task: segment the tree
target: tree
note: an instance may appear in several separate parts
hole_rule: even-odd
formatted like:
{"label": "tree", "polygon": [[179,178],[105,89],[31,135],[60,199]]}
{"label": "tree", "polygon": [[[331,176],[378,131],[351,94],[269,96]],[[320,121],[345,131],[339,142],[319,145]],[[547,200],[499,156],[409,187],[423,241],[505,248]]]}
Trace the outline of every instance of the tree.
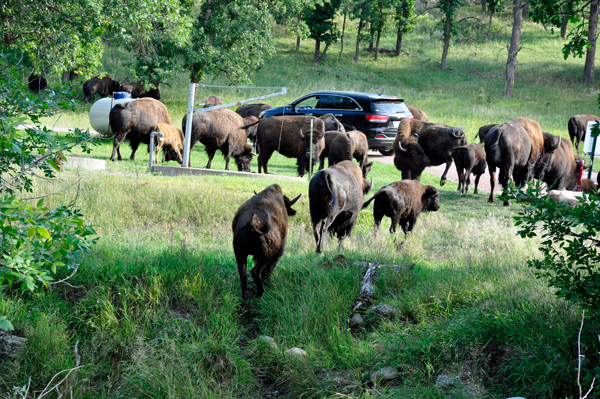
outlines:
{"label": "tree", "polygon": [[444,27],[442,38],[443,42],[443,50],[441,63],[442,69],[446,69],[446,61],[451,37],[454,32],[452,22],[455,16],[457,9],[463,5],[462,0],[440,0],[438,6],[442,12],[442,23]]}
{"label": "tree", "polygon": [[[331,44],[336,42],[339,36],[339,31],[335,22],[334,18],[341,4],[341,0],[329,0],[316,5],[315,8],[307,11],[304,16],[304,20],[310,32],[310,38],[316,40],[314,56],[314,61],[321,61],[325,55]],[[322,41],[326,46],[322,53],[320,49]]]}
{"label": "tree", "polygon": [[513,25],[510,46],[508,49],[508,55],[505,72],[505,86],[503,90],[503,97],[510,98],[512,95],[512,91],[514,86],[515,74],[518,52],[522,49],[519,46],[521,32],[523,19],[523,9],[526,4],[526,2],[522,0],[513,0]]}
{"label": "tree", "polygon": [[501,6],[501,0],[488,0],[489,18],[489,27],[491,30],[492,24],[492,20],[494,13],[496,13]]}
{"label": "tree", "polygon": [[398,0],[395,5],[395,18],[397,29],[397,35],[395,53],[396,56],[400,56],[402,45],[403,35],[410,32],[415,23],[414,16],[414,4],[413,0]]}
{"label": "tree", "polygon": [[366,25],[366,21],[368,20],[369,16],[369,8],[368,6],[369,0],[358,0],[354,5],[352,9],[352,14],[354,18],[359,20],[357,26],[357,37],[356,42],[354,62],[358,62],[360,48],[361,34],[363,29]]}
{"label": "tree", "polygon": [[281,0],[273,4],[272,12],[274,17],[278,24],[286,25],[291,27],[291,31],[296,35],[296,51],[299,51],[301,40],[309,37],[310,32],[303,19],[304,13],[315,6],[315,0]]}

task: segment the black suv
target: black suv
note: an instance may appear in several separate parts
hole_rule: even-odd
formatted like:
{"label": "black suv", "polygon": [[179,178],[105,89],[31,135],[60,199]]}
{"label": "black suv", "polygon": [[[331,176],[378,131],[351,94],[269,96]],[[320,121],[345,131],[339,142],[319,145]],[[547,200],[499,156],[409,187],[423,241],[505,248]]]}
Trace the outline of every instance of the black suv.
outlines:
{"label": "black suv", "polygon": [[405,118],[413,118],[403,100],[391,95],[363,92],[339,91],[319,91],[304,96],[286,106],[272,108],[261,113],[260,118],[285,115],[309,115],[318,117],[328,113],[332,114],[344,125],[347,130],[359,130],[367,136],[370,149],[379,150],[382,155],[393,155],[392,146],[400,121]]}

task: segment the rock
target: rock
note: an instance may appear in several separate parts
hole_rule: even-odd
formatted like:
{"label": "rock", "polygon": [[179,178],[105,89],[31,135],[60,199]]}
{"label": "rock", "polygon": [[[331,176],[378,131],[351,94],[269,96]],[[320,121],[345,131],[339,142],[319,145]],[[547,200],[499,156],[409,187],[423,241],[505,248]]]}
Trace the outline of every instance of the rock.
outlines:
{"label": "rock", "polygon": [[285,352],[286,355],[290,355],[306,357],[307,356],[307,352],[300,348],[295,348],[297,347],[293,348],[292,348],[286,351]]}
{"label": "rock", "polygon": [[371,381],[376,382],[383,380],[392,380],[398,378],[398,372],[396,368],[392,367],[385,367],[375,372],[371,375]]}
{"label": "rock", "polygon": [[277,344],[272,337],[264,335],[260,335],[258,339],[263,342],[267,345],[275,349],[279,348]]}
{"label": "rock", "polygon": [[374,307],[373,310],[377,313],[384,317],[389,318],[398,313],[398,309],[389,305],[385,304],[381,304]]}
{"label": "rock", "polygon": [[0,353],[7,356],[11,358],[18,358],[22,356],[24,347],[27,342],[27,338],[17,336],[0,330]]}
{"label": "rock", "polygon": [[359,313],[354,313],[351,318],[350,321],[350,327],[356,328],[357,327],[358,327],[364,323],[364,319],[362,317]]}
{"label": "rock", "polygon": [[436,387],[440,389],[445,389],[454,386],[458,380],[453,377],[446,375],[439,375],[436,380]]}

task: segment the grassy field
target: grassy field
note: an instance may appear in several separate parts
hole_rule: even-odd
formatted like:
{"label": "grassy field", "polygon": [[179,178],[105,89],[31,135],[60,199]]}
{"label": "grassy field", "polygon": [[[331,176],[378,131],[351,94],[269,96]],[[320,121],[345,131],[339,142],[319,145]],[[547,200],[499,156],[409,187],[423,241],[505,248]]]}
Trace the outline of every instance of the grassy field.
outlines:
{"label": "grassy field", "polygon": [[[577,397],[577,336],[581,314],[534,277],[525,260],[538,255],[536,240],[517,237],[513,217],[520,208],[487,203],[487,195],[457,194],[455,183],[439,188],[439,178],[424,173],[423,181],[440,189],[441,210],[422,215],[402,250],[397,252],[385,218],[380,235],[374,239],[372,210],[361,211],[355,231],[338,255],[336,239],[327,239],[324,255],[316,254],[309,212],[307,182],[226,177],[164,177],[148,172],[145,148],[138,149],[136,161],[108,162],[106,172],[66,171],[53,181],[37,180],[34,195],[53,192],[79,181],[74,187],[48,199],[53,206],[73,200],[101,236],[98,245],[83,260],[71,283],[79,289],[60,285],[31,294],[10,287],[0,295],[0,315],[7,315],[28,342],[21,360],[0,359],[0,397],[13,397],[14,387],[28,384],[40,391],[57,372],[74,367],[76,341],[82,366],[68,381],[77,397],[98,398],[432,398]],[[299,54],[281,27],[274,28],[279,50],[252,79],[257,86],[287,86],[289,95],[272,99],[272,105],[283,104],[316,89],[377,90],[399,95],[426,111],[432,121],[465,126],[470,139],[481,125],[524,115],[538,120],[546,131],[567,137],[566,122],[574,114],[596,112],[596,91],[579,85],[584,60],[561,60],[561,39],[526,22],[513,100],[501,99],[509,20],[496,19],[490,35],[452,45],[448,62],[453,71],[440,71],[441,42],[432,16],[422,15],[416,30],[405,39],[405,49],[421,58],[384,56],[376,63],[364,52],[358,65],[351,61],[353,31],[349,31],[342,60],[338,60],[336,46],[322,65],[312,63],[312,42],[305,41]],[[302,194],[291,221],[287,247],[262,298],[250,297],[247,309],[241,308],[239,280],[231,243],[231,219],[241,203],[270,183],[278,183],[289,197]],[[379,268],[374,300],[359,311],[365,322],[358,327],[349,326],[365,269],[364,262],[413,266]],[[176,125],[186,111],[187,84],[184,76],[163,91],[163,99]],[[587,387],[598,366],[596,329],[588,322],[582,340],[585,356],[583,385]],[[376,162],[371,173],[375,190],[401,177],[395,167]],[[61,116],[58,127],[87,127],[87,105],[81,111]],[[120,59],[128,55],[121,49],[110,49],[106,55],[106,71],[121,77]],[[294,161],[275,155],[268,166],[274,173],[295,175]],[[370,382],[372,373],[384,367],[394,367],[400,376],[390,382]],[[248,96],[247,92],[222,90],[197,94],[199,99],[215,93],[230,101]],[[108,141],[95,149],[91,156],[108,160],[112,146]],[[203,167],[207,159],[199,145],[192,153],[192,164]],[[298,358],[284,353],[293,346],[305,349],[308,356]],[[396,310],[385,317],[375,309],[384,304]],[[264,334],[275,339],[277,349],[258,338]],[[224,169],[224,162],[218,154],[212,168]],[[392,32],[383,40],[383,47],[393,47]],[[441,386],[445,375],[455,384]],[[226,83],[218,78],[207,83]]]}

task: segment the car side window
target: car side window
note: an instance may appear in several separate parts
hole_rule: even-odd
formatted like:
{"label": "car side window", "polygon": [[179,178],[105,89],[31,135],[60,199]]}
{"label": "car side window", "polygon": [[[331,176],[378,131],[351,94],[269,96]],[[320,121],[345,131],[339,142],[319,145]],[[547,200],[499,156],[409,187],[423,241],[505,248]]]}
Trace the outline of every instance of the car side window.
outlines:
{"label": "car side window", "polygon": [[316,108],[321,109],[343,109],[343,103],[344,99],[343,97],[333,96],[321,96],[318,103]]}
{"label": "car side window", "polygon": [[360,110],[361,108],[353,99],[348,97],[344,97],[343,100],[341,109],[353,110]]}
{"label": "car side window", "polygon": [[295,108],[306,109],[312,109],[316,108],[319,101],[320,96],[313,96],[304,99],[297,103],[296,102]]}

